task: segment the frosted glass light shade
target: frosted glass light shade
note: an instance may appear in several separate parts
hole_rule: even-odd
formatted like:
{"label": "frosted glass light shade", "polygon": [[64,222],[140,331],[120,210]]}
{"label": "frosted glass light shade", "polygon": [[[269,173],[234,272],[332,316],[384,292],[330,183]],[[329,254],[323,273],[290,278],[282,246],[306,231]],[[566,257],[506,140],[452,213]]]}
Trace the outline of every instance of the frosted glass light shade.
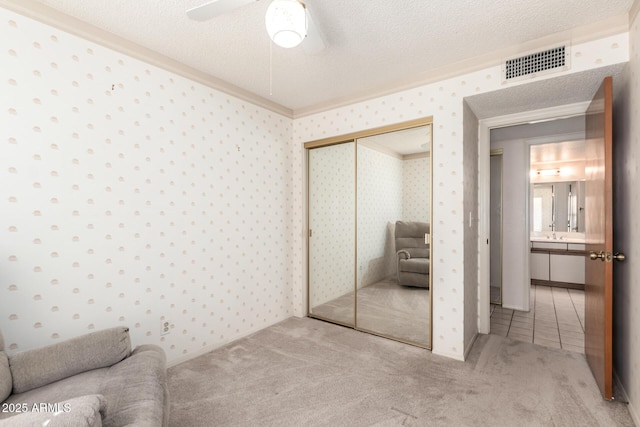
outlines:
{"label": "frosted glass light shade", "polygon": [[307,33],[307,24],[305,8],[298,0],[274,0],[269,6],[266,12],[265,21],[267,32],[274,43],[282,47],[287,48],[295,47],[303,41]]}

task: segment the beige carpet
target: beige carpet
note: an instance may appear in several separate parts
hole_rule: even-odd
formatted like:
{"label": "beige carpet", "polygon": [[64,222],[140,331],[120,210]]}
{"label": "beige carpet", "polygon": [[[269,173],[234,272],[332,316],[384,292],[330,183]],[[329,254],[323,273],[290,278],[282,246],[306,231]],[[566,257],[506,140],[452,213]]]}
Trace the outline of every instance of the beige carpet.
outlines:
{"label": "beige carpet", "polygon": [[[400,286],[395,279],[386,279],[379,282],[369,285],[358,290],[357,324],[358,328],[426,346],[430,346],[430,327],[429,323],[430,315],[429,289],[423,288]],[[312,308],[312,313],[317,316],[353,326],[354,316],[354,301],[353,292],[326,303]]]}
{"label": "beige carpet", "polygon": [[577,353],[547,348],[492,335],[480,335],[467,361],[463,363],[434,355],[429,351],[313,319],[291,318],[232,344],[169,369],[168,375],[171,404],[170,426],[522,426],[634,426],[624,403],[603,401],[583,356]]}

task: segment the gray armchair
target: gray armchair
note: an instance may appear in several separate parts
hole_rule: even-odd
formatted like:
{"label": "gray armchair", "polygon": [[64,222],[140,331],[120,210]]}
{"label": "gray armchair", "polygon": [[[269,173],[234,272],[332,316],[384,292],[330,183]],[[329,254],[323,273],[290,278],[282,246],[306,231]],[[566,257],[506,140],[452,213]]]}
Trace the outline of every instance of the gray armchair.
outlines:
{"label": "gray armchair", "polygon": [[30,349],[10,355],[5,352],[3,337],[0,330],[0,403],[5,410],[0,410],[0,427],[19,426],[117,426],[154,427],[167,426],[169,412],[168,387],[166,379],[166,360],[164,350],[154,345],[139,345],[132,352],[129,329],[125,327],[116,327],[90,333],[35,349]]}
{"label": "gray armchair", "polygon": [[395,228],[395,242],[397,258],[397,276],[399,284],[405,286],[422,287],[429,288],[430,259],[429,258],[429,244],[425,243],[425,235],[430,234],[430,228],[428,223],[420,222],[413,222],[397,221]]}

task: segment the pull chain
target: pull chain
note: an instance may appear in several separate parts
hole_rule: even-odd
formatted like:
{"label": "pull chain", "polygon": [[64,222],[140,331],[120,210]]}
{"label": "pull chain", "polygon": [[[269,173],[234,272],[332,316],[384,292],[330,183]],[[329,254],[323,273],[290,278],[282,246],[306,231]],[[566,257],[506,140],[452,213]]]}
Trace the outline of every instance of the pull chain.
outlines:
{"label": "pull chain", "polygon": [[273,75],[272,66],[272,53],[273,43],[270,38],[269,43],[269,95],[272,96],[273,80],[273,78],[272,73]]}

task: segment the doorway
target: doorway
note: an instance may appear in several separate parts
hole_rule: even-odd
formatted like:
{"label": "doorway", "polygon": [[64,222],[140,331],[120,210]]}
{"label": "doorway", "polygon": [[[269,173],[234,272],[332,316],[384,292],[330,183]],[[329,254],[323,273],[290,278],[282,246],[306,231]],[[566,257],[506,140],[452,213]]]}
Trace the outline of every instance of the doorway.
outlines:
{"label": "doorway", "polygon": [[[529,111],[480,120],[478,128],[479,160],[478,179],[480,188],[478,204],[479,214],[479,283],[478,332],[488,334],[490,331],[491,303],[490,285],[491,281],[490,269],[491,253],[491,217],[487,213],[491,212],[490,198],[491,178],[491,130],[526,124],[531,122],[546,121],[583,115],[589,103],[584,102],[574,104]],[[517,220],[520,225],[515,229],[509,228],[510,237],[521,240],[514,249],[503,247],[503,252],[509,251],[518,257],[519,266],[518,270],[523,272],[524,281],[529,282],[530,261],[529,257],[530,249],[527,243],[529,239],[529,234],[527,218],[529,209],[528,193],[524,194],[521,190],[515,196],[522,200],[517,205],[526,207]],[[516,164],[503,154],[503,167],[515,167],[522,171],[529,169],[529,157],[522,157],[520,163]],[[530,292],[521,294],[522,308],[530,306]],[[502,300],[503,307],[505,304],[505,285],[512,279],[506,277],[503,273]],[[528,177],[519,176],[523,182],[521,188],[525,188]],[[508,223],[505,213],[503,212],[502,219],[506,227]],[[507,190],[503,187],[503,204],[507,203],[504,199]],[[505,307],[511,310],[515,307]]]}

